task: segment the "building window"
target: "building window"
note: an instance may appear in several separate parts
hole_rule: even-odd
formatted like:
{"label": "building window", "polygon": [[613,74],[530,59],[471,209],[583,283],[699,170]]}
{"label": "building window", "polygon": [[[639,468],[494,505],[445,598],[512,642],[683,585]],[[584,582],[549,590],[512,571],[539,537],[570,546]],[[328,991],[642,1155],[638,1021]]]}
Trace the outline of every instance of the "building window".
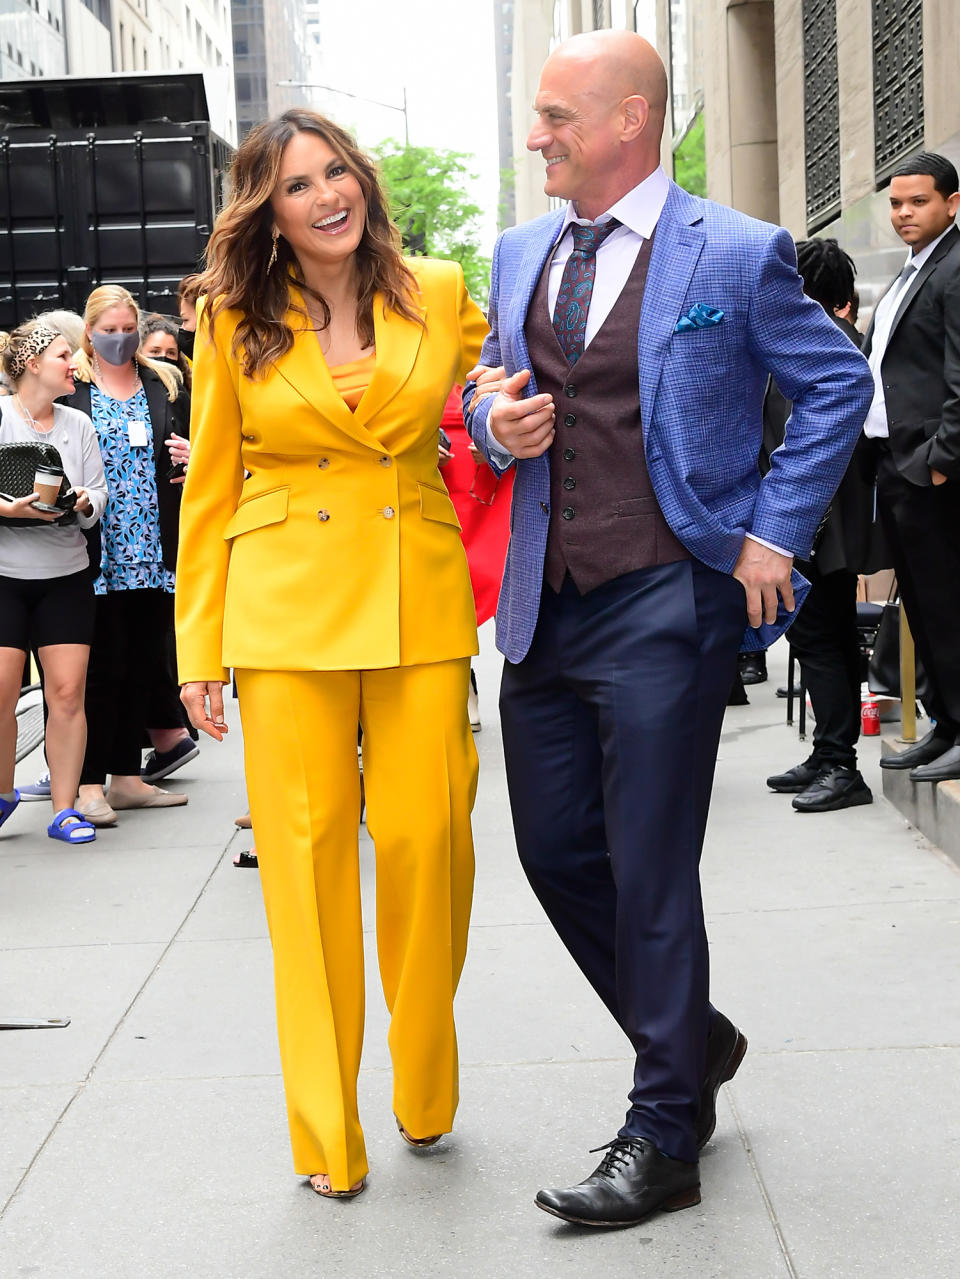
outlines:
{"label": "building window", "polygon": [[923,65],[923,0],[873,0],[875,167],[877,182],[883,181],[901,158],[923,142],[924,132]]}
{"label": "building window", "polygon": [[808,231],[812,232],[825,224],[840,208],[839,97],[837,47],[836,0],[802,0],[804,83],[805,170]]}

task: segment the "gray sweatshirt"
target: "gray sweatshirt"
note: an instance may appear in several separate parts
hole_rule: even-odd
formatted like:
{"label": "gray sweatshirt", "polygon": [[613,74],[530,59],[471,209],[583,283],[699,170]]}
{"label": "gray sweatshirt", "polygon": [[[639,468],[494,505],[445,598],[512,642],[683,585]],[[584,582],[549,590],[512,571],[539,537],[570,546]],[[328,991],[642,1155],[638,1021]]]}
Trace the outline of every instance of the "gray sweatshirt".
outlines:
{"label": "gray sweatshirt", "polygon": [[78,516],[79,524],[64,527],[38,522],[36,527],[11,527],[0,521],[0,576],[23,579],[47,579],[80,572],[88,567],[87,543],[80,529],[90,527],[100,519],[107,502],[107,485],[96,433],[90,418],[79,410],[58,403],[54,405],[54,424],[50,432],[37,435],[20,416],[11,397],[1,397],[0,402],[0,443],[42,440],[51,444],[59,451],[67,478],[74,488],[85,488],[93,509],[88,516]]}

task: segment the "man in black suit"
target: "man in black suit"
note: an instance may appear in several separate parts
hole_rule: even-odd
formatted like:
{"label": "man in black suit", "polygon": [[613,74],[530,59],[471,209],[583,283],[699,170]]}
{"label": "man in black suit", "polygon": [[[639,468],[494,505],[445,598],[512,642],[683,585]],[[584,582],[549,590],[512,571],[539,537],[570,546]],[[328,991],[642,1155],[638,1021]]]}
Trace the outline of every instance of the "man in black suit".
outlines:
{"label": "man in black suit", "polygon": [[892,552],[900,592],[930,686],[925,705],[935,726],[916,746],[881,761],[883,767],[909,769],[912,781],[937,781],[960,778],[960,573],[960,232],[954,224],[960,200],[958,173],[951,161],[934,153],[921,153],[897,167],[889,188],[892,227],[911,250],[903,269],[879,301],[863,345],[875,380],[875,396],[863,429],[876,449],[878,512]]}

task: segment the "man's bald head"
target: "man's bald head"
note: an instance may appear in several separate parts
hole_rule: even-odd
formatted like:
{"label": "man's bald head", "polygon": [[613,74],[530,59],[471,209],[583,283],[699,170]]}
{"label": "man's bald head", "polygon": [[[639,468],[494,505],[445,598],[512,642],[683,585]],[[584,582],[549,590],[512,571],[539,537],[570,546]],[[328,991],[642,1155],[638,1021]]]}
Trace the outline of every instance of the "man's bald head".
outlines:
{"label": "man's bald head", "polygon": [[601,31],[574,36],[556,48],[544,66],[534,108],[539,118],[527,139],[528,149],[541,151],[547,164],[546,194],[575,201],[581,215],[594,219],[657,168],[667,103],[667,81],[664,66],[654,47],[637,34],[621,31]]}

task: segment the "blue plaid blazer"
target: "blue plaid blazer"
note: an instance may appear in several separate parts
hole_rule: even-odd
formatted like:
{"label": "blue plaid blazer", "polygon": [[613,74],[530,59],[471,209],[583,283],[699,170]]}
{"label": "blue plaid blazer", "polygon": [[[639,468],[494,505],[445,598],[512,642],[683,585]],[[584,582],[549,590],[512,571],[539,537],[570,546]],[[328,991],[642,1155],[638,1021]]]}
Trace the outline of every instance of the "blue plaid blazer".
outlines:
{"label": "blue plaid blazer", "polygon": [[[657,226],[638,331],[639,393],[648,473],[666,520],[692,555],[721,572],[732,572],[747,531],[802,558],[808,556],[816,529],[843,476],[874,392],[867,361],[819,306],[802,293],[793,241],[786,231],[689,194],[673,183]],[[464,415],[469,432],[499,474],[507,464],[516,465],[509,547],[497,615],[497,645],[511,662],[521,661],[530,646],[539,610],[550,501],[548,454],[514,463],[488,444],[486,420],[493,397],[486,397]],[[531,366],[524,333],[526,312],[563,220],[560,210],[502,233],[493,255],[488,336],[481,355],[485,365],[504,365],[508,375]],[[793,405],[784,444],[773,456],[770,472],[761,480],[757,462],[762,436],[762,403],[768,373]],[[537,394],[535,371],[525,394]],[[718,322],[703,323],[715,310],[723,313]],[[473,387],[466,386],[463,404],[470,405]],[[746,646],[756,647],[757,636],[750,632]]]}

